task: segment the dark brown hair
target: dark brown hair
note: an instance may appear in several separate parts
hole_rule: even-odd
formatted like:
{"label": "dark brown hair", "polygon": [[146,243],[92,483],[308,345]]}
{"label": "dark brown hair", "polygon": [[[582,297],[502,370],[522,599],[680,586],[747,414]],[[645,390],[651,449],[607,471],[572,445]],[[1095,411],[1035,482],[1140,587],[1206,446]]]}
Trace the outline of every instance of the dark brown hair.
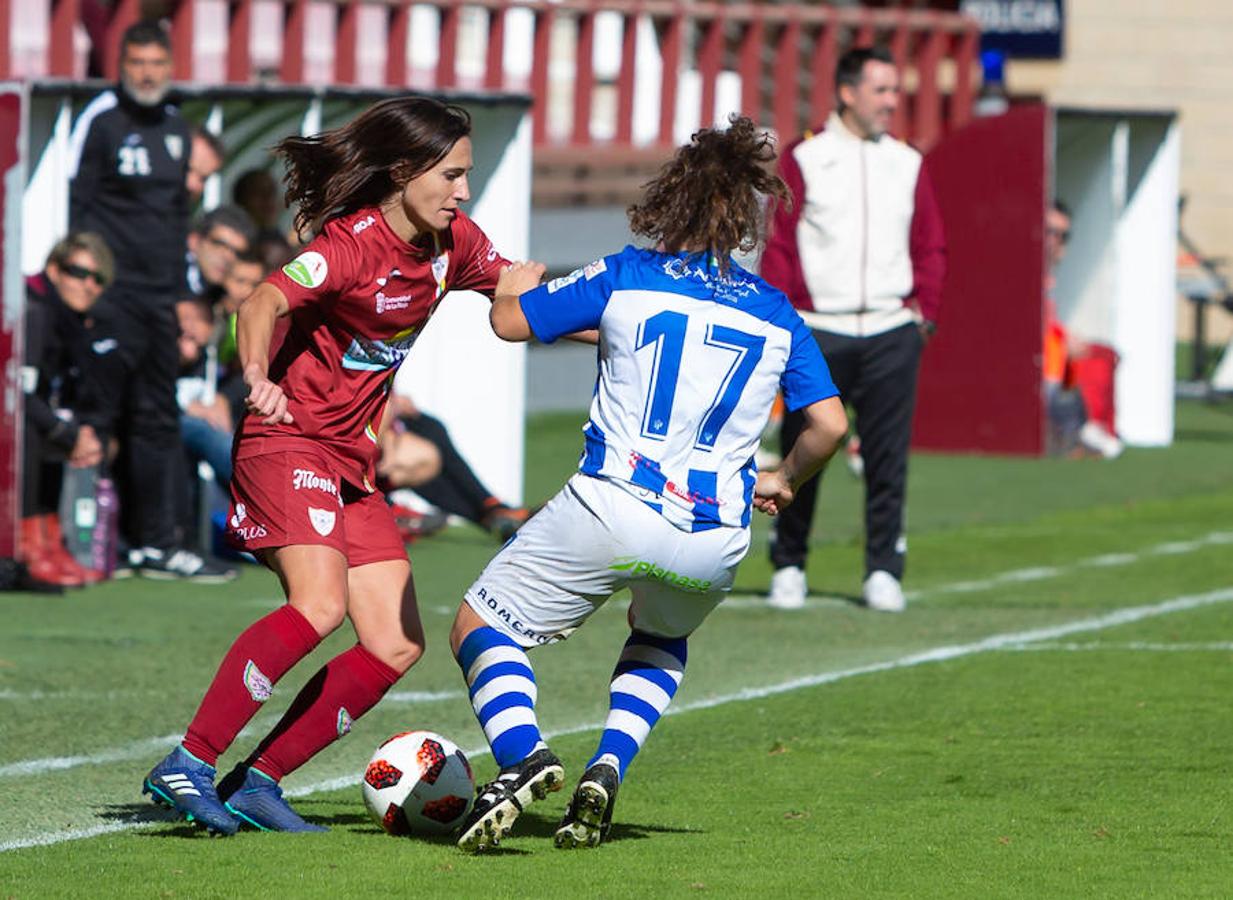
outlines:
{"label": "dark brown hair", "polygon": [[644,189],[643,199],[628,208],[631,231],[661,245],[668,253],[689,249],[712,253],[721,271],[726,272],[731,252],[754,250],[762,235],[762,196],[773,197],[782,202],[791,202],[785,183],[767,167],[777,157],[771,138],[748,118],[733,115],[728,130],[706,129],[696,132]]}
{"label": "dark brown hair", "polygon": [[54,264],[61,269],[70,264],[70,259],[73,254],[80,251],[88,252],[93,257],[95,268],[103,279],[102,287],[109,285],[114,277],[114,257],[109,247],[101,236],[94,232],[79,231],[70,233],[54,245],[47,260],[48,265]]}
{"label": "dark brown hair", "polygon": [[381,100],[346,125],[311,137],[287,137],[272,149],[287,162],[285,202],[299,204],[294,223],[298,232],[317,231],[327,219],[377,204],[404,187],[408,181],[437,164],[461,138],[471,133],[470,115],[460,107],[424,97],[404,96]]}

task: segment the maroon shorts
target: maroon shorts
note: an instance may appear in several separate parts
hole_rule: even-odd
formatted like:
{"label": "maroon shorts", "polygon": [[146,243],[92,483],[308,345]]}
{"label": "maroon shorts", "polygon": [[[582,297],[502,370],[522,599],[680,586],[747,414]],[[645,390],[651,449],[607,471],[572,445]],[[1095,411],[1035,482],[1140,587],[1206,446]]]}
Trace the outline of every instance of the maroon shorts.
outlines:
{"label": "maroon shorts", "polygon": [[345,555],[350,567],[388,560],[406,560],[405,547],[383,493],[365,493],[341,479],[325,454],[310,449],[275,452],[236,459],[231,483],[232,501],[227,524],[227,538],[235,548],[250,552],[296,545],[319,545],[333,547]]}

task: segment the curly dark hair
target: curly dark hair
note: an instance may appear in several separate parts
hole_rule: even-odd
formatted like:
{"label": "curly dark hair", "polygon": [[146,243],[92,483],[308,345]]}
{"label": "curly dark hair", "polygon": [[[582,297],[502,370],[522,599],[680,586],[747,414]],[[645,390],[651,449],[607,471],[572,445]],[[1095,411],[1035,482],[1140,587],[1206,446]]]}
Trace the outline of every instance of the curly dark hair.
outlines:
{"label": "curly dark hair", "polygon": [[346,125],[314,136],[285,138],[273,148],[274,153],[283,158],[287,165],[285,202],[299,204],[294,224],[299,234],[320,229],[325,220],[371,205],[377,205],[444,158],[458,141],[471,133],[471,118],[464,108],[426,97],[404,96],[381,100]]}
{"label": "curly dark hair", "polygon": [[645,186],[643,198],[628,209],[631,231],[655,242],[669,252],[688,250],[712,253],[721,272],[726,272],[731,252],[754,250],[763,235],[762,197],[772,197],[782,203],[792,202],[785,182],[768,167],[777,157],[772,139],[748,118],[732,115],[728,129],[703,129],[693,134],[690,143],[680,148],[654,179]]}

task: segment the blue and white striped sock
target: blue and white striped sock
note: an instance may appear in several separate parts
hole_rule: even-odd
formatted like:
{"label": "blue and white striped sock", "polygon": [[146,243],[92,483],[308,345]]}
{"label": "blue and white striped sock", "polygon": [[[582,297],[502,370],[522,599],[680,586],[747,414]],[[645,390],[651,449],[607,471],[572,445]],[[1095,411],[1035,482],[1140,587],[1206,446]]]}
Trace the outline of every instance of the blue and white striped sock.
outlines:
{"label": "blue and white striped sock", "polygon": [[459,648],[458,661],[468,685],[472,706],[492,749],[495,760],[501,768],[517,764],[537,750],[546,746],[542,740],[534,709],[537,693],[534,673],[526,653],[514,640],[493,628],[484,625],[471,632]]}
{"label": "blue and white striped sock", "polygon": [[610,686],[610,709],[597,751],[588,763],[588,767],[603,759],[616,767],[621,778],[653,728],[670,703],[683,677],[687,656],[687,638],[661,638],[634,630],[626,643],[613,674]]}

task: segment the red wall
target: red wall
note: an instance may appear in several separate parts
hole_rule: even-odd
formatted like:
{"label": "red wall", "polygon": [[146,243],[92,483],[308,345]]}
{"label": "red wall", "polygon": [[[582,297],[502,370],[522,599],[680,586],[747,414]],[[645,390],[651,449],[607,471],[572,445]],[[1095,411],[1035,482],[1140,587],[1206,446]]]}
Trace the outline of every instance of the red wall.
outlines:
{"label": "red wall", "polygon": [[[3,379],[3,388],[0,392],[0,470],[0,557],[13,557],[16,552],[16,529],[20,499],[19,464],[21,397],[18,374],[21,318],[24,297],[2,295],[0,301],[0,374]],[[19,236],[8,234],[5,229],[8,204],[21,204],[20,193],[10,197],[6,191],[18,170],[22,120],[21,97],[16,91],[0,92],[0,293],[4,288],[6,267],[18,267]]]}
{"label": "red wall", "polygon": [[978,119],[943,139],[927,157],[946,230],[948,267],[938,331],[924,352],[912,444],[919,449],[1037,455],[1043,453],[1044,423],[1041,396],[1041,359],[1043,324],[1043,219],[1049,183],[1048,166],[1052,151],[1051,116],[1044,105],[1019,106],[1002,116]]}

